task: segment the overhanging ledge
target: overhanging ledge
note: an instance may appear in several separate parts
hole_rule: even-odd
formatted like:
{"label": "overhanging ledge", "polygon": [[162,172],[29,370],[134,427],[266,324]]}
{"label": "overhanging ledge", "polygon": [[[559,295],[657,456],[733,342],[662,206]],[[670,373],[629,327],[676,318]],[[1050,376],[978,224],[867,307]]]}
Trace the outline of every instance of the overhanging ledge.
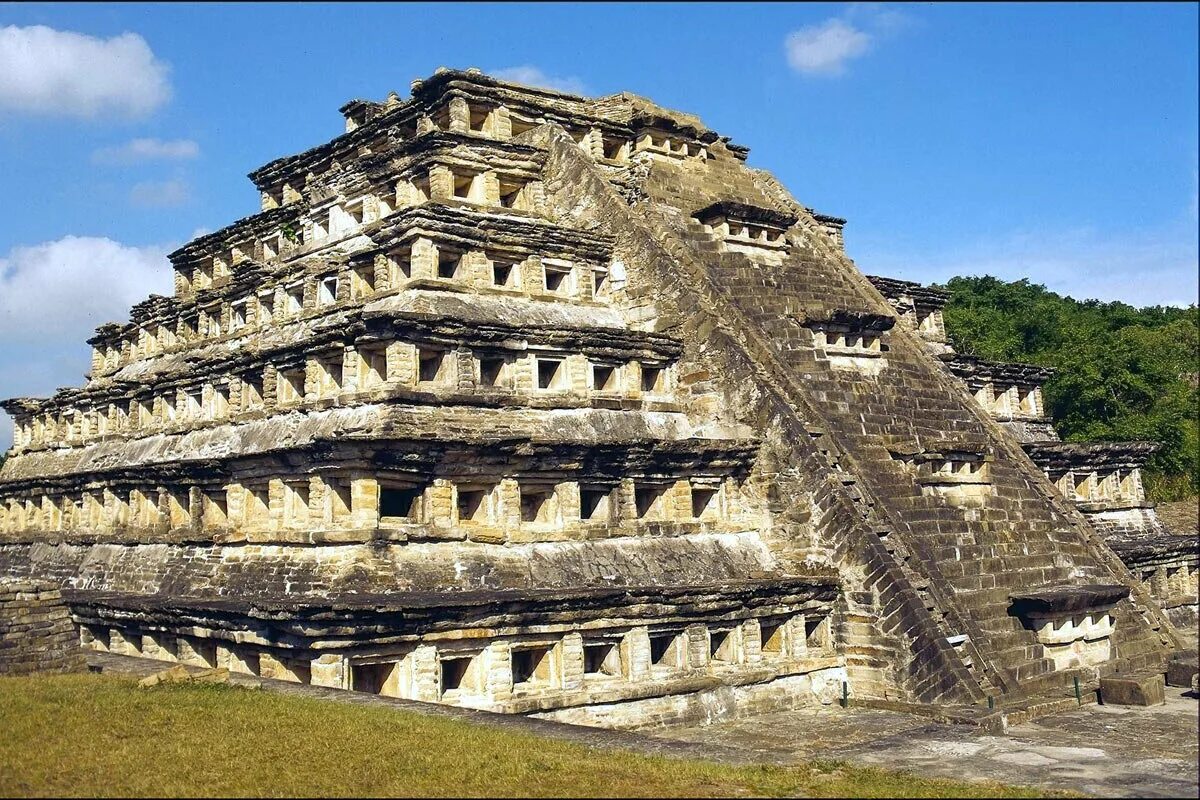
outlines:
{"label": "overhanging ledge", "polygon": [[1010,595],[1011,604],[1010,612],[1021,617],[1051,616],[1109,608],[1129,596],[1130,588],[1120,584],[1091,584],[1087,585],[1052,587]]}

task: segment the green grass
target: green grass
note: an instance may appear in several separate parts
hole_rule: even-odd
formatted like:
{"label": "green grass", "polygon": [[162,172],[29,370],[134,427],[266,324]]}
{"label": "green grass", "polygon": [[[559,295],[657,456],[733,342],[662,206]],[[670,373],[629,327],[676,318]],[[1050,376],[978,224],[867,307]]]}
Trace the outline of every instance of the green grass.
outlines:
{"label": "green grass", "polygon": [[1033,797],[1043,793],[981,783],[964,784],[829,762],[790,767],[761,766],[737,767],[596,749],[475,724],[376,707],[355,706],[220,685],[169,685],[140,691],[132,680],[98,675],[0,677],[0,794],[7,796],[292,796],[650,796]]}

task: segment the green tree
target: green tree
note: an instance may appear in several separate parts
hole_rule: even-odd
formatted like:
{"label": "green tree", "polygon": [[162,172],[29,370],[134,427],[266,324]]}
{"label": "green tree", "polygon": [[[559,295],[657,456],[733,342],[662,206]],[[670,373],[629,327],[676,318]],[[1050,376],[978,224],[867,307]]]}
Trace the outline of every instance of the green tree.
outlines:
{"label": "green tree", "polygon": [[1156,306],[1138,309],[1121,302],[1077,301],[1025,280],[1010,282],[988,277],[954,277],[943,287],[952,293],[945,310],[946,328],[957,351],[995,360],[1033,363],[1054,368],[1057,374],[1045,385],[1046,404],[1059,434],[1066,441],[1115,441],[1135,439],[1155,441],[1163,445],[1147,465],[1146,484],[1153,499],[1170,500],[1195,496],[1200,490],[1200,442],[1197,380],[1200,345],[1200,309]]}

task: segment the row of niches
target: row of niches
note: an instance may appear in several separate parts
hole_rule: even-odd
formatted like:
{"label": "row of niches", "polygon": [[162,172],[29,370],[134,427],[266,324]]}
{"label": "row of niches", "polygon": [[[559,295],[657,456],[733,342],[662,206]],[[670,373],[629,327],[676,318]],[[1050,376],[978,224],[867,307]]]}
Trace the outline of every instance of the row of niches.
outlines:
{"label": "row of niches", "polygon": [[909,309],[899,314],[899,319],[913,328],[923,337],[929,340],[937,342],[944,342],[947,336],[945,328],[943,312],[940,308],[931,308],[915,306],[910,306]]}
{"label": "row of niches", "polygon": [[829,354],[843,354],[856,357],[875,358],[882,356],[883,352],[882,336],[879,332],[854,330],[828,327],[830,328],[813,328],[814,346],[822,348]]}
{"label": "row of niches", "polygon": [[290,541],[285,532],[394,529],[404,534],[401,539],[477,539],[491,543],[559,540],[566,533],[606,528],[613,535],[637,535],[647,531],[647,524],[680,523],[686,530],[718,530],[761,523],[762,510],[737,477],[560,479],[535,477],[418,478],[407,474],[356,474],[264,478],[215,486],[164,486],[123,489],[99,488],[70,493],[33,495],[0,502],[0,529],[8,533],[63,531],[203,531],[221,535],[223,541]]}
{"label": "row of niches", "polygon": [[541,181],[514,175],[503,175],[494,170],[480,170],[460,165],[434,164],[421,174],[399,179],[390,185],[344,200],[333,198],[312,207],[304,219],[295,224],[284,223],[279,230],[260,240],[248,240],[223,253],[202,258],[187,271],[177,269],[175,293],[181,297],[209,288],[234,274],[236,265],[252,259],[266,263],[282,257],[294,258],[313,253],[357,235],[364,226],[387,218],[399,210],[429,202],[446,203],[462,202],[490,208],[514,210],[539,215],[544,211],[544,188]]}
{"label": "row of niches", "polygon": [[196,345],[201,342],[240,337],[268,328],[356,306],[386,291],[401,290],[418,282],[421,288],[479,291],[539,299],[579,302],[608,302],[612,293],[608,267],[560,258],[533,255],[520,258],[480,249],[453,248],[422,237],[359,266],[289,278],[239,294],[220,293],[208,300],[201,300],[169,320],[145,323],[119,340],[93,345],[92,378],[136,361]]}
{"label": "row of niches", "polygon": [[775,249],[787,248],[786,231],[752,223],[726,219],[721,219],[703,223],[706,232],[719,237],[728,244],[742,244]]}
{"label": "row of niches", "polygon": [[855,330],[844,326],[830,325],[808,325],[812,331],[814,348],[826,359],[832,368],[842,370],[851,370],[872,377],[877,375],[887,366],[886,347],[883,341],[883,332],[871,330]]}
{"label": "row of niches", "polygon": [[224,667],[236,673],[422,701],[484,708],[508,705],[505,710],[521,710],[521,699],[538,700],[553,708],[553,698],[591,693],[590,701],[620,700],[622,692],[637,689],[637,696],[670,692],[674,681],[706,676],[732,676],[749,669],[773,669],[778,675],[799,673],[829,664],[834,653],[828,615],[804,613],[702,623],[660,623],[647,626],[605,628],[488,638],[462,633],[372,654],[308,654],[199,636],[86,624],[80,628],[82,645],[88,649],[209,667]]}
{"label": "row of niches", "polygon": [[1142,587],[1161,603],[1189,599],[1194,603],[1200,591],[1200,572],[1195,564],[1185,559],[1180,559],[1174,563],[1160,564],[1153,567],[1133,568]]}
{"label": "row of niches", "polygon": [[[651,129],[642,130],[633,136],[618,135],[595,126],[585,127],[560,122],[580,148],[597,160],[624,162],[634,153],[645,152],[679,158],[709,158],[707,146],[701,141],[663,130]],[[453,97],[443,106],[429,115],[428,121],[418,124],[417,134],[433,129],[463,133],[475,133],[495,140],[507,140],[520,135],[540,124],[542,120],[516,112],[504,106],[470,102],[463,97]]]}
{"label": "row of niches", "polygon": [[[486,139],[506,141],[522,135],[543,123],[544,119],[498,104],[472,103],[461,97],[454,97],[430,114],[424,115],[411,127],[401,126],[397,131],[401,138],[409,138],[433,131],[474,134]],[[587,153],[598,160],[625,162],[635,148],[659,147],[664,149],[668,146],[661,135],[657,140],[641,143],[626,135],[592,126],[575,125],[558,120],[574,141]],[[284,204],[296,193],[290,184],[282,184],[278,190],[264,193],[263,208],[272,208]],[[387,135],[382,135],[360,146],[356,154],[362,156],[383,152],[395,143]],[[346,132],[356,130],[363,121],[347,115]],[[687,144],[679,143],[671,147],[672,152],[686,152]],[[698,142],[692,152],[699,149]]]}
{"label": "row of niches", "polygon": [[1112,650],[1111,638],[1116,624],[1111,613],[1099,612],[1090,613],[1079,612],[1052,619],[1040,618],[1031,621],[1043,650],[1042,657],[1052,660],[1056,671],[1082,667],[1097,667],[1110,661]]}
{"label": "row of niches", "polygon": [[923,452],[911,455],[893,454],[913,476],[923,496],[937,497],[953,505],[969,508],[979,507],[985,504],[992,491],[991,458],[980,454],[959,452],[946,453]]}
{"label": "row of niches", "polygon": [[973,392],[976,400],[993,418],[1006,420],[1023,417],[1040,418],[1044,416],[1044,404],[1040,387],[1011,385],[1001,386],[988,382]]}
{"label": "row of niches", "polygon": [[675,367],[671,362],[619,358],[551,350],[513,351],[399,341],[371,340],[318,352],[225,375],[178,381],[178,385],[144,390],[124,400],[15,418],[13,452],[84,445],[111,436],[134,436],[189,430],[206,424],[259,418],[264,414],[332,405],[352,405],[396,399],[429,402],[428,393],[437,393],[436,402],[480,398],[501,402],[508,398],[522,398],[549,407],[557,405],[575,407],[608,401],[649,402],[661,408],[674,408]]}
{"label": "row of niches", "polygon": [[1139,469],[1134,469],[1074,470],[1048,475],[1062,494],[1068,499],[1082,504],[1111,502],[1116,503],[1141,503],[1146,499]]}
{"label": "row of niches", "polygon": [[[583,151],[596,161],[617,164],[627,162],[632,154],[641,152],[678,159],[689,158],[706,159],[711,158],[707,145],[700,140],[664,130],[648,128],[631,135],[595,126],[583,126],[556,120]],[[419,119],[415,126],[401,127],[396,132],[405,139],[436,131],[475,134],[485,139],[508,141],[542,124],[545,118],[531,116],[499,104],[472,104],[462,97],[455,97],[436,111]],[[273,188],[262,191],[261,208],[266,210],[282,206],[301,198],[308,182],[322,176],[309,174],[301,181],[283,181]],[[384,133],[374,140],[362,143],[350,157],[359,157],[386,152],[396,142]],[[347,131],[356,130],[360,123],[352,117],[347,117]]]}

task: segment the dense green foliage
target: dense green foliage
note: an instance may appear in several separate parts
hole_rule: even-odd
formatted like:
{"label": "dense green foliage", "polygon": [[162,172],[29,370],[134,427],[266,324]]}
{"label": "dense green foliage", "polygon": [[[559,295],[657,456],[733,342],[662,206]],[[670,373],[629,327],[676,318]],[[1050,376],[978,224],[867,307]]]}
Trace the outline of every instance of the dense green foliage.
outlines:
{"label": "dense green foliage", "polygon": [[1120,302],[1077,301],[1023,280],[1009,283],[992,277],[955,277],[945,286],[953,295],[945,310],[946,328],[957,351],[993,360],[1026,362],[1051,367],[1057,371],[1044,390],[1047,408],[1062,439],[1070,441],[1150,440],[1163,444],[1146,469],[1145,482],[1153,500],[1176,500],[1195,495],[1200,488],[1197,375],[1200,340],[1200,310],[1194,305],[1186,309],[1156,306],[1138,309]]}

